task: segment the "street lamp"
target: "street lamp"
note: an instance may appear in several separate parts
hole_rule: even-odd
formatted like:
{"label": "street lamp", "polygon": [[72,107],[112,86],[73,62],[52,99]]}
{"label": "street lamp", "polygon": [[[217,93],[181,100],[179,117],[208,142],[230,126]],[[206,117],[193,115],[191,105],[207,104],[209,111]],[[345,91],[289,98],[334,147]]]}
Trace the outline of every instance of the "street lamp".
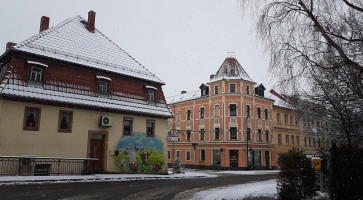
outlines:
{"label": "street lamp", "polygon": [[248,142],[250,138],[250,130],[248,127],[246,130],[247,135],[246,139],[247,137],[247,144],[246,151],[247,157],[246,155],[247,159],[247,163],[246,161],[247,167],[247,171],[249,167],[249,157],[248,146]]}

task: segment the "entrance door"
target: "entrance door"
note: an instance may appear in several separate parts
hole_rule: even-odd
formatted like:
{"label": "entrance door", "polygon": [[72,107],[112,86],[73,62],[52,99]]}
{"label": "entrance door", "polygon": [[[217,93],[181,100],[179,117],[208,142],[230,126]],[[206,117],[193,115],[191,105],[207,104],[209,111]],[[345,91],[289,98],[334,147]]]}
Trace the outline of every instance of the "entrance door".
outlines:
{"label": "entrance door", "polygon": [[105,139],[104,134],[96,134],[92,133],[91,136],[90,144],[90,148],[89,150],[90,154],[89,157],[92,158],[97,158],[98,160],[96,163],[96,171],[101,172],[99,171],[104,171],[104,165],[103,167],[104,159],[105,143]]}
{"label": "entrance door", "polygon": [[270,156],[269,151],[265,151],[265,158],[266,168],[269,169],[270,167]]}
{"label": "entrance door", "polygon": [[238,150],[230,150],[230,168],[233,169],[238,169]]}
{"label": "entrance door", "polygon": [[218,169],[220,169],[221,165],[221,151],[219,150],[213,150],[213,168]]}

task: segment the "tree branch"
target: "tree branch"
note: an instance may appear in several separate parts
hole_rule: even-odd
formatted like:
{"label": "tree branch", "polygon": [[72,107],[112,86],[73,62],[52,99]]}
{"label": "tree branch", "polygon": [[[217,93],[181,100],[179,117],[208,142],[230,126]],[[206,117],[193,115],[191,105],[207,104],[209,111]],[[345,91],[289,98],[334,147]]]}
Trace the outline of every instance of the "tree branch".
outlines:
{"label": "tree branch", "polygon": [[353,4],[349,2],[347,1],[349,0],[342,0],[345,4],[354,9],[358,11],[363,12],[363,8],[361,8],[357,6],[356,6]]}

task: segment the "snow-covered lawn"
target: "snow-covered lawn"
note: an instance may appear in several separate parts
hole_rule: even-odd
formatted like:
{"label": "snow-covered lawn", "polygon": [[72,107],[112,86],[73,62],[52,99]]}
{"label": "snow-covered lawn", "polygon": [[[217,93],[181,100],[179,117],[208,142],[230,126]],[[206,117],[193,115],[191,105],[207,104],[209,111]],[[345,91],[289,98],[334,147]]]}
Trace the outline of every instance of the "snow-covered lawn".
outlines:
{"label": "snow-covered lawn", "polygon": [[196,193],[191,199],[195,200],[204,199],[208,200],[208,199],[212,200],[219,199],[242,199],[246,197],[272,197],[277,194],[276,187],[276,179],[265,181],[244,184],[228,186],[226,187],[220,187],[207,190]]}

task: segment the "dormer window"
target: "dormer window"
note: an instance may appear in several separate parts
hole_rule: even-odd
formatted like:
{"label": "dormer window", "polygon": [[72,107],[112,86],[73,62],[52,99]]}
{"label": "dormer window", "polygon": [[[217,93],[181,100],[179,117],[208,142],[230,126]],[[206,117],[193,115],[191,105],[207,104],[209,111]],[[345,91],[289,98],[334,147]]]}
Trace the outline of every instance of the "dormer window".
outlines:
{"label": "dormer window", "polygon": [[42,68],[33,66],[32,68],[31,66],[31,71],[29,80],[33,82],[40,83],[42,83]]}
{"label": "dormer window", "polygon": [[101,96],[107,96],[109,92],[108,90],[109,84],[111,80],[110,78],[102,76],[96,76],[96,77],[98,80],[98,94]]}
{"label": "dormer window", "polygon": [[44,67],[45,68],[49,67],[48,66],[48,65],[42,63],[31,61],[27,61],[30,67],[29,82],[30,83],[36,86],[37,85],[41,85],[43,82]]}
{"label": "dormer window", "polygon": [[201,97],[203,97],[208,96],[209,92],[209,87],[204,84],[200,84],[202,85],[199,87],[201,90]]}
{"label": "dormer window", "polygon": [[157,89],[156,87],[150,86],[145,86],[147,90],[147,100],[150,102],[155,102],[155,92]]}
{"label": "dormer window", "polygon": [[100,80],[102,79],[98,80],[98,93],[102,95],[106,95],[108,94],[108,90],[107,85],[108,87],[108,82],[105,80]]}
{"label": "dormer window", "polygon": [[148,101],[155,101],[155,91],[151,89],[148,89]]}

